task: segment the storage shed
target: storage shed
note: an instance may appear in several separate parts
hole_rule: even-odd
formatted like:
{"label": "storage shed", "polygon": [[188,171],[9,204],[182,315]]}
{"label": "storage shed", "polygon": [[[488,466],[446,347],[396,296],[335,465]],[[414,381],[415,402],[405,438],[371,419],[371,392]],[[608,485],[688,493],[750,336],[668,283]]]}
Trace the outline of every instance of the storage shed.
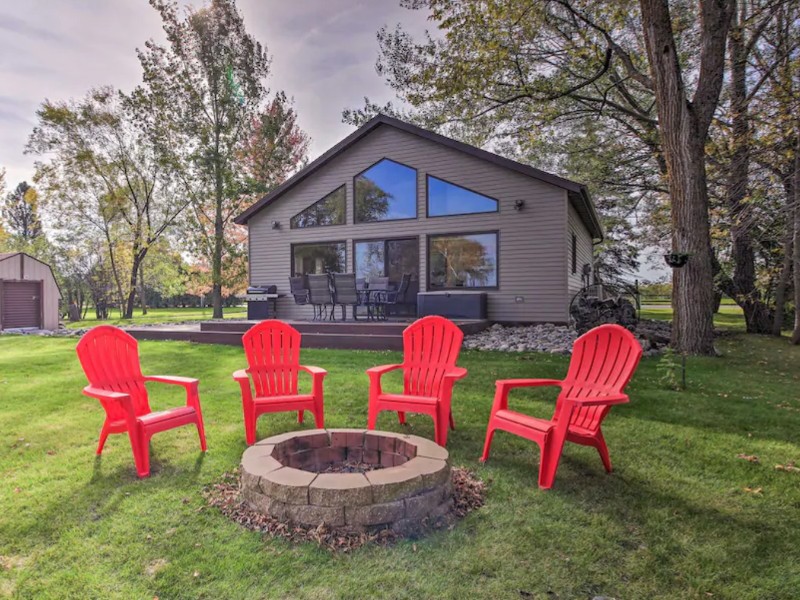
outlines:
{"label": "storage shed", "polygon": [[51,268],[48,264],[24,253],[0,253],[0,330],[18,328],[38,328],[50,330],[58,329],[60,313],[59,306],[61,294]]}

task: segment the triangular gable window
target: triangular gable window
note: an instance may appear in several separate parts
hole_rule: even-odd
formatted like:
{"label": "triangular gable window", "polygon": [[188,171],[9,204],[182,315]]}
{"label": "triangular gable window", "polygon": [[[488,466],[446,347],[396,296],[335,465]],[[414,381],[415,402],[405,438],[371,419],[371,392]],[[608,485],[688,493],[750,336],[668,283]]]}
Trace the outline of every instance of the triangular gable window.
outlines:
{"label": "triangular gable window", "polygon": [[338,188],[290,219],[290,225],[291,229],[326,226],[333,225],[340,225],[345,223],[346,199],[346,195],[345,184]]}

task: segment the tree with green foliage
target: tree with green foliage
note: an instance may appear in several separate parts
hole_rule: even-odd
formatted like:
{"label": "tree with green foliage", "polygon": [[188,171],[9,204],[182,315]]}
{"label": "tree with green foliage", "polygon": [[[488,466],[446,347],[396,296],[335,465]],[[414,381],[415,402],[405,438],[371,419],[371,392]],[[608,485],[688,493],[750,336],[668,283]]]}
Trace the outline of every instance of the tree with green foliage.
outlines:
{"label": "tree with green foliage", "polygon": [[27,182],[23,181],[6,197],[5,202],[0,213],[6,225],[7,232],[19,243],[24,246],[32,243],[43,236],[43,232],[38,210],[38,195],[35,189],[29,186]]}
{"label": "tree with green foliage", "polygon": [[175,223],[190,202],[178,192],[177,182],[169,165],[163,161],[157,149],[158,142],[148,122],[139,118],[139,108],[131,98],[112,88],[105,87],[93,90],[79,101],[55,102],[45,101],[37,113],[39,121],[28,142],[27,151],[46,158],[36,164],[36,177],[53,223],[62,238],[78,243],[81,238],[99,239],[107,254],[124,318],[132,318],[141,266],[151,248]]}
{"label": "tree with green foliage", "polygon": [[161,17],[167,41],[165,46],[151,40],[138,52],[145,81],[133,94],[135,102],[146,108],[146,118],[151,119],[160,132],[165,158],[182,179],[185,194],[192,202],[191,218],[187,221],[198,241],[195,251],[211,267],[213,318],[221,318],[226,253],[236,250],[229,232],[233,225],[232,221],[254,198],[280,182],[304,158],[307,139],[296,125],[296,115],[282,93],[271,100],[266,81],[270,71],[270,62],[265,48],[248,33],[234,0],[213,0],[199,9],[187,8],[184,16],[180,15],[176,3],[165,0],[149,0]]}
{"label": "tree with green foliage", "polygon": [[[620,204],[632,210],[644,202],[661,202],[669,194],[673,248],[693,254],[689,266],[675,274],[675,321],[673,342],[679,351],[713,353],[713,284],[704,147],[722,86],[726,41],[733,0],[701,0],[697,6],[682,4],[669,7],[666,1],[597,3],[586,0],[549,0],[533,3],[522,0],[489,0],[481,3],[446,0],[404,0],[405,7],[428,9],[441,34],[418,43],[401,29],[379,31],[378,72],[410,107],[416,121],[477,145],[506,143],[528,158],[543,142],[561,137],[576,140],[571,152],[590,152],[591,146],[581,146],[573,132],[586,132],[590,125],[603,131],[602,142],[615,139],[627,147],[621,169],[607,169],[621,192],[629,181],[627,192],[619,194]],[[345,112],[345,119],[355,123],[369,115],[375,107],[368,102],[364,110]]]}

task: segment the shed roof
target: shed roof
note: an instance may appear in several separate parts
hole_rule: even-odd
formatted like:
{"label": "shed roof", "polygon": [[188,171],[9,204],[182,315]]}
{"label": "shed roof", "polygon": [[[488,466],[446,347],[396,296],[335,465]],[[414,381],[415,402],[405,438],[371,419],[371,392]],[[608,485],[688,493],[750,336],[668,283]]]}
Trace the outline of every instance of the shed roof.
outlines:
{"label": "shed roof", "polygon": [[237,224],[246,224],[253,215],[277,200],[285,193],[318,170],[379,126],[389,126],[457,150],[508,169],[566,190],[568,195],[594,239],[602,239],[604,234],[598,214],[585,185],[558,176],[453,139],[386,115],[378,114],[258,201],[234,219]]}

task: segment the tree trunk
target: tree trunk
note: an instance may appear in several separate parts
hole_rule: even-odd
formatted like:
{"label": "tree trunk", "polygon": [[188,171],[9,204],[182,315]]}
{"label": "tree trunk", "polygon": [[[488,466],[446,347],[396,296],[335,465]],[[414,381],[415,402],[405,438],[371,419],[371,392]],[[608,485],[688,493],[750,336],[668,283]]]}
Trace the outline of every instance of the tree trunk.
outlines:
{"label": "tree trunk", "polygon": [[794,208],[793,231],[793,250],[792,254],[794,295],[794,330],[791,337],[791,343],[796,345],[800,343],[800,122],[797,123],[796,131],[793,182],[793,196],[791,200]]}
{"label": "tree trunk", "polygon": [[775,309],[772,328],[772,334],[777,337],[781,337],[784,322],[784,318],[786,298],[786,294],[792,270],[793,234],[794,220],[794,211],[790,210],[787,220],[787,236],[783,243],[784,255],[781,270],[776,288],[775,303]]}
{"label": "tree trunk", "polygon": [[222,182],[221,166],[218,165],[216,171],[216,186],[214,236],[214,242],[212,262],[212,295],[213,311],[212,318],[217,319],[223,318],[222,295],[222,258],[224,235],[222,212],[223,195]]}
{"label": "tree trunk", "polygon": [[148,307],[147,303],[145,287],[144,270],[144,261],[142,261],[139,268],[139,292],[138,292],[142,314],[143,316],[148,314]]}
{"label": "tree trunk", "polygon": [[732,279],[732,289],[726,291],[743,310],[747,333],[766,334],[771,333],[772,323],[769,307],[763,302],[758,291],[756,281],[755,254],[751,235],[753,218],[751,208],[747,202],[751,135],[746,79],[747,55],[744,36],[745,7],[743,3],[741,20],[735,10],[729,40],[730,69],[731,73],[729,88],[731,119],[731,158],[728,168],[728,183],[726,201],[731,221],[730,233],[732,258],[734,265],[734,273]]}
{"label": "tree trunk", "polygon": [[142,262],[147,251],[138,251],[135,247],[133,262],[129,282],[128,294],[125,303],[125,310],[122,318],[127,319],[132,319],[137,292],[137,279],[141,262]]}
{"label": "tree trunk", "polygon": [[714,293],[704,145],[722,85],[727,33],[730,25],[732,1],[701,0],[700,66],[696,92],[692,102],[688,101],[672,29],[672,23],[667,0],[640,0],[647,52],[655,90],[660,136],[667,166],[672,218],[672,248],[674,252],[688,253],[690,257],[686,265],[673,271],[673,303],[672,345],[677,352],[696,354],[714,354],[713,316]]}

